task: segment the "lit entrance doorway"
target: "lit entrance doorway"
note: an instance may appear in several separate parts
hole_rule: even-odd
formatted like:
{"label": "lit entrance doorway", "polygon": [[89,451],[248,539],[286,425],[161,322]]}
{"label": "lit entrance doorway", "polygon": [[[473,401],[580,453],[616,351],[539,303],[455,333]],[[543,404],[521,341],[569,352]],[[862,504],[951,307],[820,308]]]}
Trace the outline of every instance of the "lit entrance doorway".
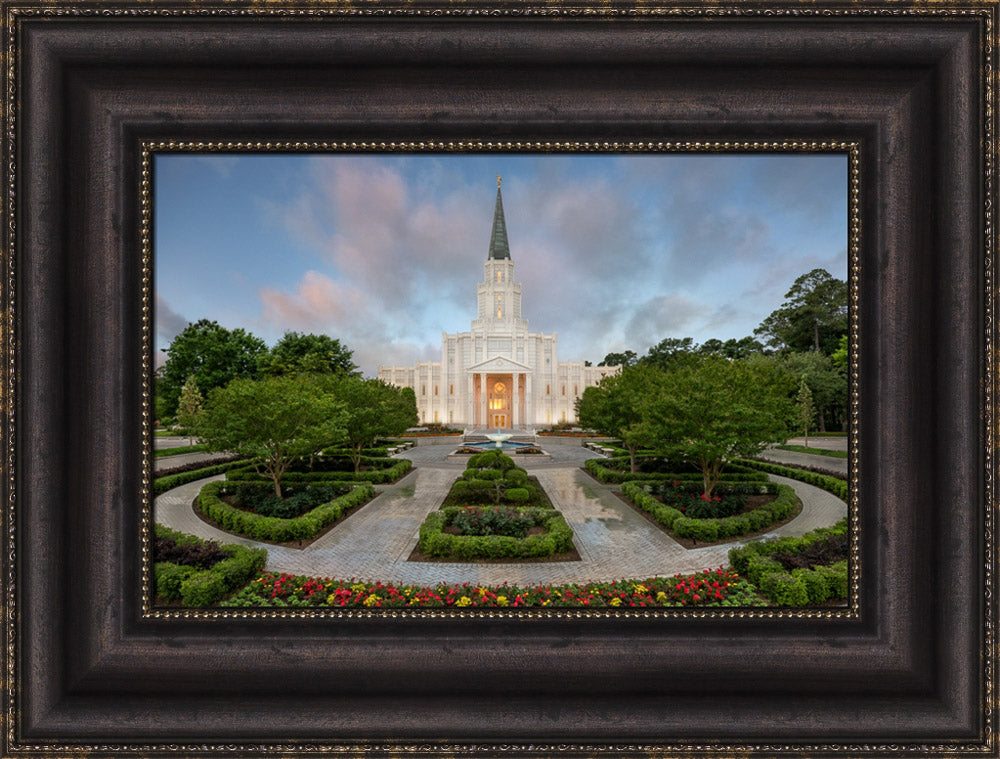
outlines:
{"label": "lit entrance doorway", "polygon": [[489,413],[490,427],[504,429],[509,427],[511,405],[510,382],[508,376],[498,380],[495,375],[489,377],[487,381],[488,400],[487,405]]}

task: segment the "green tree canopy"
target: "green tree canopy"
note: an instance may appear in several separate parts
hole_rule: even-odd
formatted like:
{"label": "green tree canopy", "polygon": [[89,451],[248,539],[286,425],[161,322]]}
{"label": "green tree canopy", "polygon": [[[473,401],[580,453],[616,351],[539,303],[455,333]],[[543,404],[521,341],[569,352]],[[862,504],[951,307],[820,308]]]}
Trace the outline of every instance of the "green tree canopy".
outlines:
{"label": "green tree canopy", "polygon": [[766,344],[777,349],[797,351],[811,350],[829,355],[837,348],[841,335],[847,332],[848,290],[846,282],[832,277],[825,269],[815,269],[797,278],[787,293],[783,305],[768,316],[754,332],[764,340]]}
{"label": "green tree canopy", "polygon": [[189,377],[182,387],[178,405],[178,423],[189,435],[193,435],[199,423],[203,410],[202,403],[203,399],[193,378]]}
{"label": "green tree canopy", "polygon": [[582,425],[621,439],[624,447],[629,451],[631,472],[637,471],[636,452],[641,448],[649,445],[654,438],[645,413],[645,405],[650,394],[654,392],[662,377],[662,372],[654,367],[640,365],[624,368],[620,373],[605,377],[595,386],[587,387],[577,403],[578,417]]}
{"label": "green tree canopy", "polygon": [[340,341],[326,335],[308,334],[289,331],[260,359],[260,367],[262,374],[270,376],[286,374],[310,373],[354,374],[358,368],[352,361],[353,352],[342,345]]}
{"label": "green tree canopy", "polygon": [[675,366],[681,363],[688,363],[697,359],[697,347],[692,337],[676,338],[669,337],[662,340],[657,344],[649,348],[646,355],[639,359],[639,364],[665,369]]}
{"label": "green tree canopy", "polygon": [[257,378],[259,358],[267,350],[264,341],[240,328],[230,330],[221,326],[216,322],[203,319],[186,327],[172,342],[167,350],[168,358],[156,383],[155,392],[162,397],[167,413],[176,413],[182,386],[191,377],[203,396],[237,378]]}
{"label": "green tree canopy", "polygon": [[828,423],[839,426],[846,419],[847,397],[847,376],[836,367],[831,357],[813,351],[789,353],[782,357],[782,364],[791,375],[805,378],[811,393],[820,432],[826,432]]}
{"label": "green tree canopy", "polygon": [[638,359],[637,354],[631,350],[627,350],[623,352],[616,352],[608,353],[597,366],[617,366],[628,367],[634,365]]}
{"label": "green tree canopy", "polygon": [[343,442],[345,435],[345,419],[344,404],[307,376],[281,376],[255,380],[243,378],[234,380],[224,387],[215,388],[209,395],[198,429],[199,435],[210,451],[229,451],[258,460],[258,465],[273,480],[276,496],[281,497],[280,479],[294,461],[329,446]]}
{"label": "green tree canopy", "polygon": [[767,444],[785,440],[795,410],[789,396],[795,391],[795,381],[774,360],[761,356],[757,360],[731,361],[719,358],[709,358],[697,364],[680,365],[665,373],[654,394],[648,396],[645,415],[655,436],[653,448],[670,460],[691,462],[702,472],[705,494],[710,496],[726,462],[734,458],[756,455]]}
{"label": "green tree canopy", "polygon": [[360,471],[363,448],[372,446],[378,438],[402,433],[409,427],[417,423],[418,417],[415,396],[411,388],[398,388],[376,379],[363,379],[355,376],[343,377],[332,376],[316,378],[320,386],[343,405],[344,413],[344,442],[348,447],[356,472]]}

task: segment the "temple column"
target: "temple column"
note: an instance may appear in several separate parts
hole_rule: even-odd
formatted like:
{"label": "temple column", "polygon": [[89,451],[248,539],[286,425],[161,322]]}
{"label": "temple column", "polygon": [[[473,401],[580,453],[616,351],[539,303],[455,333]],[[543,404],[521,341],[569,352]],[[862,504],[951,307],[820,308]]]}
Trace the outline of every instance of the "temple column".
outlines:
{"label": "temple column", "polygon": [[534,409],[532,394],[532,377],[531,373],[525,373],[525,427],[532,426],[534,422],[532,416]]}
{"label": "temple column", "polygon": [[466,379],[468,399],[466,404],[467,426],[471,428],[475,427],[475,402],[474,375],[470,373]]}
{"label": "temple column", "polygon": [[511,400],[511,428],[518,426],[519,420],[519,410],[520,406],[519,401],[519,374],[515,372],[510,376],[512,377]]}
{"label": "temple column", "polygon": [[488,400],[487,383],[487,374],[479,374],[481,391],[480,392],[480,421],[483,426],[488,429],[489,427],[489,422],[487,404]]}

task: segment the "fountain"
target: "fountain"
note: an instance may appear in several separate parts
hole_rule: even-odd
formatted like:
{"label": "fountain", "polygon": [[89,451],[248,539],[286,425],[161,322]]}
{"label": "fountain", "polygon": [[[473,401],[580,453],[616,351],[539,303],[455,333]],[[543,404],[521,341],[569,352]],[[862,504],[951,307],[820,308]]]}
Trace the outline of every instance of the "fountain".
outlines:
{"label": "fountain", "polygon": [[499,428],[495,434],[486,433],[487,438],[495,443],[495,449],[503,449],[503,443],[511,438],[512,434],[500,433]]}

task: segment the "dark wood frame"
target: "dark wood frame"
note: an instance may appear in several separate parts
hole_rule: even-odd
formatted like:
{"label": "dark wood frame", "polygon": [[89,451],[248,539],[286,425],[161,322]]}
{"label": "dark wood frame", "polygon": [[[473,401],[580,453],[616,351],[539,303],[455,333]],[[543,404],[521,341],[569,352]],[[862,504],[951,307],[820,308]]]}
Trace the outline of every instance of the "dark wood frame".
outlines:
{"label": "dark wood frame", "polygon": [[[5,622],[4,755],[250,754],[283,748],[293,755],[366,747],[375,753],[643,754],[799,753],[994,755],[997,751],[996,700],[995,221],[995,3],[946,3],[935,8],[873,5],[601,6],[443,5],[274,6],[96,3],[68,6],[5,0],[4,245]],[[468,141],[641,141],[850,140],[860,144],[861,229],[852,387],[857,390],[853,498],[858,506],[862,577],[856,615],[724,614],[630,617],[572,615],[261,618],[144,615],[141,606],[141,493],[148,491],[148,392],[142,310],[149,302],[142,261],[140,147],[144,141]]]}

